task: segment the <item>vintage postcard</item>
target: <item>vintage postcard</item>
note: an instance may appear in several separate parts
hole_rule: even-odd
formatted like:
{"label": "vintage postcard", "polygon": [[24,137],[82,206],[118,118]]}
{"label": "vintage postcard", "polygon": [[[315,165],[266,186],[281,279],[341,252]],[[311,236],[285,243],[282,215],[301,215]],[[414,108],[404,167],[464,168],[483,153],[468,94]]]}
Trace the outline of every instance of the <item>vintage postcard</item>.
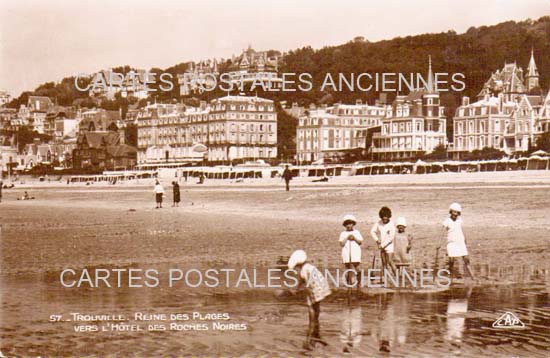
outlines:
{"label": "vintage postcard", "polygon": [[133,1],[5,0],[0,3],[0,358],[358,357],[467,358],[550,358],[550,207],[550,1],[485,1],[309,1]]}

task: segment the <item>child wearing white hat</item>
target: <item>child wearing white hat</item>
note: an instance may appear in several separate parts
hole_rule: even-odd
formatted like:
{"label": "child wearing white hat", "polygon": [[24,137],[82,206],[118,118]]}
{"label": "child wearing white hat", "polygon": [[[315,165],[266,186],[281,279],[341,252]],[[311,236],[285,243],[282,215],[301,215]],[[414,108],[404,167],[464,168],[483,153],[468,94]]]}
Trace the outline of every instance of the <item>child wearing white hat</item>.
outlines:
{"label": "child wearing white hat", "polygon": [[413,238],[410,234],[406,233],[407,223],[405,217],[399,217],[396,221],[396,231],[394,239],[394,260],[397,266],[406,265],[411,263],[411,258],[410,251]]}
{"label": "child wearing white hat", "polygon": [[306,348],[310,348],[315,343],[327,344],[320,338],[319,320],[320,310],[320,302],[331,294],[331,291],[327,281],[321,272],[313,265],[307,262],[307,254],[302,250],[295,250],[288,260],[288,269],[297,271],[300,287],[305,287],[307,294],[307,300],[309,316],[309,326],[306,344]]}
{"label": "child wearing white hat", "polygon": [[[343,219],[343,225],[347,230],[342,231],[339,237],[339,242],[342,247],[342,261],[348,274],[346,277],[347,282],[350,287],[353,283],[353,277],[356,277],[358,268],[361,262],[361,245],[363,241],[363,237],[359,231],[354,228],[357,222],[356,218],[350,214],[346,214]],[[351,270],[356,271],[353,276]]]}
{"label": "child wearing white hat", "polygon": [[460,204],[456,203],[452,203],[449,208],[449,217],[444,220],[443,227],[446,233],[447,241],[447,253],[449,260],[449,269],[452,278],[453,274],[454,259],[462,257],[466,270],[471,278],[474,279],[474,275],[470,265],[470,261],[468,257],[468,250],[467,250],[465,237],[463,233],[462,226],[463,222],[461,216],[462,208]]}

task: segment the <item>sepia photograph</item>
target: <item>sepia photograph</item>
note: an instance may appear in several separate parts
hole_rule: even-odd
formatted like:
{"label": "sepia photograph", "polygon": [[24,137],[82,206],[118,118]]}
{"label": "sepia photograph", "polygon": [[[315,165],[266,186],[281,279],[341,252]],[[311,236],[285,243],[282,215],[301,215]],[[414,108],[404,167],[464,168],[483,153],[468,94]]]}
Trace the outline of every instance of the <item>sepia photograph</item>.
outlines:
{"label": "sepia photograph", "polygon": [[1,0],[0,5],[0,358],[356,357],[361,358],[550,358],[550,101],[550,0],[433,1],[309,0],[252,1],[100,0]]}

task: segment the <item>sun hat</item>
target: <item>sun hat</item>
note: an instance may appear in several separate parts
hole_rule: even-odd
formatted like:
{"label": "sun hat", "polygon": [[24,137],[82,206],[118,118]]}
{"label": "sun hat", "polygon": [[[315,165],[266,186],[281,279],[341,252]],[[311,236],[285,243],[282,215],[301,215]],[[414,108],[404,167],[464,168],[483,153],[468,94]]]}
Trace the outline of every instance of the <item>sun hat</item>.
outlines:
{"label": "sun hat", "polygon": [[450,205],[449,210],[458,211],[456,212],[461,212],[462,210],[462,209],[461,205],[455,202]]}
{"label": "sun hat", "polygon": [[405,218],[404,217],[400,217],[398,218],[397,218],[396,222],[396,226],[402,226],[407,227],[407,223]]}
{"label": "sun hat", "polygon": [[297,250],[292,253],[292,254],[289,259],[288,264],[288,268],[291,270],[295,268],[297,264],[303,264],[307,259],[307,255],[305,251],[301,250]]}
{"label": "sun hat", "polygon": [[354,215],[348,214],[343,217],[343,224],[344,224],[349,221],[352,221],[355,225],[357,222],[357,221]]}

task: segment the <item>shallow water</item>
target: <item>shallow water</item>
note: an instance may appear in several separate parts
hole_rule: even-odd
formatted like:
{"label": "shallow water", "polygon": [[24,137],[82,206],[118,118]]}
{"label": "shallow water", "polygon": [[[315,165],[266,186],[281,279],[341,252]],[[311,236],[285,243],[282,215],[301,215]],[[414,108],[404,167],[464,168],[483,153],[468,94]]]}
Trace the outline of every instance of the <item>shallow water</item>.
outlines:
{"label": "shallow water", "polygon": [[[35,201],[23,202],[14,200],[16,193],[6,194],[0,213],[3,235],[0,241],[0,349],[4,356],[79,357],[278,356],[343,356],[344,348],[357,357],[549,357],[550,291],[548,228],[548,191],[544,188],[517,188],[446,190],[396,190],[348,191],[329,193],[267,191],[183,190],[184,205],[180,208],[154,209],[149,188],[132,193],[100,190],[85,192],[40,190]],[[298,247],[306,249],[312,262],[319,267],[340,265],[337,242],[340,213],[350,212],[359,213],[363,219],[377,217],[377,208],[388,203],[388,195],[398,193],[401,199],[395,210],[409,219],[415,237],[414,256],[415,267],[432,266],[437,239],[435,235],[446,204],[455,201],[468,205],[467,232],[474,270],[482,280],[482,287],[459,288],[437,293],[384,293],[367,289],[361,300],[347,301],[346,292],[339,292],[323,302],[320,320],[321,335],[330,345],[307,353],[302,348],[307,330],[307,309],[304,298],[277,299],[275,290],[193,289],[180,286],[153,288],[62,288],[59,282],[59,270],[64,268],[155,267],[161,271],[172,265],[216,267],[244,267],[273,264],[279,255],[288,255]],[[65,321],[71,312],[87,314],[122,314],[128,324],[170,324],[165,321],[137,322],[133,316],[136,311],[152,314],[190,313],[228,312],[231,323],[246,324],[246,331],[204,331],[74,332],[75,323]],[[491,324],[507,311],[515,313],[525,324],[525,329],[495,329]],[[365,247],[365,266],[370,266],[374,247],[372,242]],[[389,353],[379,352],[381,341],[389,341]],[[49,322],[50,315],[62,314],[63,322]],[[371,228],[366,221],[359,226],[364,235]],[[99,326],[112,322],[89,322]]]}
{"label": "shallow water", "polygon": [[[2,275],[1,345],[4,356],[125,357],[165,357],[210,355],[245,356],[341,356],[345,348],[347,356],[374,357],[548,357],[550,353],[550,285],[545,277],[537,283],[454,288],[440,293],[378,293],[374,290],[364,289],[365,295],[349,300],[346,294],[337,293],[322,303],[320,320],[321,336],[330,345],[308,352],[303,349],[307,328],[307,307],[299,297],[288,300],[277,299],[271,289],[235,290],[197,289],[161,286],[157,288],[91,288],[69,289],[61,287],[55,274]],[[148,324],[167,324],[171,321],[136,321],[134,315],[136,311],[151,314],[192,313],[229,313],[230,319],[221,323],[246,324],[246,331],[221,331],[212,329],[212,322],[196,320],[178,323],[207,323],[209,331],[173,331],[147,332]],[[74,332],[75,322],[48,322],[50,314],[63,314],[63,321],[76,312],[84,314],[123,314],[126,323],[140,325],[144,330],[136,332]],[[513,312],[526,326],[522,329],[492,328],[493,322],[507,311]],[[389,341],[390,353],[379,352],[381,341]],[[104,322],[87,322],[101,326]]]}

